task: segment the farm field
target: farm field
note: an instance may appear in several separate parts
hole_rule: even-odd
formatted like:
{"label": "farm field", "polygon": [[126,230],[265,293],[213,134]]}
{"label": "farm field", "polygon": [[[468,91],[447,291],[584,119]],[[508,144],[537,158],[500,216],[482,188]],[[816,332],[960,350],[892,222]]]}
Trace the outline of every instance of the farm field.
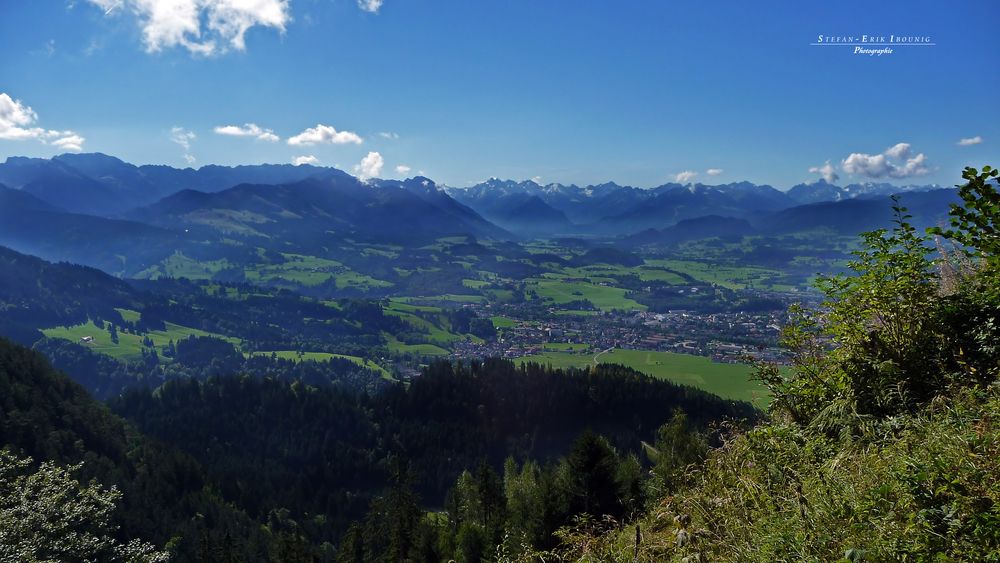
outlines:
{"label": "farm field", "polygon": [[452,306],[473,303],[482,303],[486,301],[485,297],[481,295],[469,294],[443,294],[439,295],[410,297],[402,297],[394,298],[392,302],[398,302],[422,305],[426,303],[435,303]]}
{"label": "farm field", "polygon": [[441,347],[431,344],[407,344],[400,341],[390,335],[386,334],[388,344],[387,347],[391,352],[403,354],[408,353],[430,356],[446,356],[450,353]]}
{"label": "farm field", "polygon": [[595,355],[600,363],[622,364],[654,377],[699,388],[725,398],[752,402],[759,406],[765,406],[769,401],[766,391],[759,383],[750,379],[752,368],[746,365],[716,363],[705,357],[667,352],[614,349],[610,351],[595,354],[561,351],[550,351],[535,355],[520,358],[520,362],[530,361],[551,365],[556,368],[581,367],[594,364]]}
{"label": "farm field", "polygon": [[233,264],[226,260],[203,261],[195,260],[178,252],[159,263],[137,274],[136,277],[141,279],[176,278],[185,278],[193,280],[211,280],[218,273],[234,266],[243,270],[246,280],[252,283],[266,283],[279,284],[283,282],[305,286],[316,286],[327,282],[332,279],[338,289],[354,289],[365,291],[376,288],[392,287],[392,283],[359,273],[334,260],[296,254],[283,254],[284,262],[275,264],[264,262],[242,266]]}
{"label": "farm field", "polygon": [[495,328],[510,328],[518,325],[516,320],[501,316],[492,316],[491,319]]}
{"label": "farm field", "polygon": [[[59,338],[82,344],[81,339],[85,337],[92,337],[93,341],[84,345],[95,352],[105,354],[119,360],[140,360],[142,356],[142,348],[143,336],[118,331],[118,343],[113,342],[107,329],[99,328],[91,320],[87,323],[68,327],[61,327],[42,329],[44,335],[51,338]],[[157,348],[167,345],[171,340],[177,342],[191,336],[209,336],[222,339],[238,347],[240,343],[239,339],[229,337],[167,322],[165,331],[149,331],[145,336],[149,337]],[[161,361],[169,361],[169,359],[161,357]]]}
{"label": "farm field", "polygon": [[657,271],[657,274],[669,274],[669,272],[650,270],[649,267],[659,267],[686,275],[703,282],[716,284],[731,289],[743,289],[749,287],[766,287],[770,285],[770,280],[779,278],[782,272],[754,266],[732,266],[687,260],[672,260],[646,260],[646,268],[642,270],[647,276]]}
{"label": "farm field", "polygon": [[596,307],[604,311],[609,311],[615,309],[644,311],[648,307],[626,297],[627,290],[615,287],[598,285],[592,283],[541,278],[530,280],[527,285],[528,289],[534,289],[540,297],[558,305],[586,299]]}

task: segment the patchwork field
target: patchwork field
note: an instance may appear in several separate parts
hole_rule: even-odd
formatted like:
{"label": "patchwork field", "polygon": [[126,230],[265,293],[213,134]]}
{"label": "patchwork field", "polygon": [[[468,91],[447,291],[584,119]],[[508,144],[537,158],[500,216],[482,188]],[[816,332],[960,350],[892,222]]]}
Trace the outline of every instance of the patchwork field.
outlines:
{"label": "patchwork field", "polygon": [[732,289],[743,289],[749,287],[769,287],[772,280],[780,277],[782,272],[754,266],[730,266],[719,264],[686,260],[647,260],[643,271],[647,276],[658,271],[649,268],[664,268],[659,271],[668,274],[665,270],[679,273],[681,277],[685,275],[702,282],[711,283]]}
{"label": "patchwork field", "polygon": [[217,273],[235,266],[242,270],[247,281],[254,283],[266,283],[279,285],[283,282],[305,286],[316,286],[327,282],[332,279],[337,289],[356,289],[360,291],[367,291],[376,288],[392,287],[392,283],[357,272],[334,260],[296,254],[281,254],[285,261],[280,263],[263,262],[241,266],[237,266],[225,260],[201,261],[190,258],[181,253],[176,253],[159,263],[139,273],[135,277],[142,279],[155,279],[165,277],[198,280],[212,280]]}

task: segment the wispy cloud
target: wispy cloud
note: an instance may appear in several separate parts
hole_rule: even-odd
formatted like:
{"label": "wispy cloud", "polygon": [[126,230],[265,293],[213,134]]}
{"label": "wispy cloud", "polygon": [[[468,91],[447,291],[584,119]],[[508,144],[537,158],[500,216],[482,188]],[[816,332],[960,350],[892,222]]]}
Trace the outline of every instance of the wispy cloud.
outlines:
{"label": "wispy cloud", "polygon": [[411,170],[411,167],[406,165],[400,164],[402,165],[397,165],[395,168],[396,173],[400,175],[404,175],[408,174]]}
{"label": "wispy cloud", "polygon": [[378,136],[382,138],[391,140],[395,140],[399,139],[399,135],[397,133],[393,132],[380,132],[379,131]]}
{"label": "wispy cloud", "polygon": [[170,132],[170,140],[180,146],[184,149],[183,157],[188,164],[193,164],[197,159],[190,153],[191,143],[196,138],[196,134],[179,126],[174,126]]}
{"label": "wispy cloud", "polygon": [[0,92],[0,140],[36,140],[44,144],[50,144],[64,150],[81,152],[85,138],[73,131],[45,129],[37,126],[38,115],[31,107],[5,93]]}
{"label": "wispy cloud", "polygon": [[684,184],[688,183],[696,177],[697,177],[699,172],[688,170],[675,174],[674,179],[675,182]]}
{"label": "wispy cloud", "polygon": [[968,146],[981,144],[983,142],[983,138],[977,135],[973,137],[965,138],[960,139],[957,144],[960,146]]}
{"label": "wispy cloud", "polygon": [[706,169],[706,174],[710,176],[716,176],[721,175],[724,171],[723,169],[719,168],[711,168],[707,170]]}
{"label": "wispy cloud", "polygon": [[56,52],[56,43],[55,39],[49,39],[42,48],[28,52],[33,55],[38,55],[48,57],[52,57]]}
{"label": "wispy cloud", "polygon": [[288,139],[287,144],[295,146],[309,146],[317,144],[360,144],[364,141],[360,136],[353,132],[347,131],[338,131],[332,126],[320,124],[313,128],[308,128],[299,134]]}
{"label": "wispy cloud", "polygon": [[256,26],[269,27],[284,32],[291,19],[290,0],[87,0],[104,12],[105,16],[115,16],[121,13],[128,13],[136,18],[141,28],[146,51],[152,53],[175,47],[182,47],[195,54],[208,56],[223,53],[231,49],[242,51],[246,49],[245,34],[249,29]]}
{"label": "wispy cloud", "polygon": [[265,129],[260,127],[254,123],[245,123],[242,127],[234,125],[218,126],[214,128],[214,132],[221,135],[241,137],[253,137],[259,140],[270,142],[276,142],[281,139],[270,129]]}

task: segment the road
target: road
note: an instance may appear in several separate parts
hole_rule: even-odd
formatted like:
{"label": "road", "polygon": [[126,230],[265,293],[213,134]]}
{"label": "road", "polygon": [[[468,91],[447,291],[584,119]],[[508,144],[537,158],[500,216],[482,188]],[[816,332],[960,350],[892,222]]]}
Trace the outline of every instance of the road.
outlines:
{"label": "road", "polygon": [[609,347],[609,348],[598,353],[594,355],[593,361],[595,365],[599,365],[599,356],[606,353],[610,352],[615,348],[613,347]]}

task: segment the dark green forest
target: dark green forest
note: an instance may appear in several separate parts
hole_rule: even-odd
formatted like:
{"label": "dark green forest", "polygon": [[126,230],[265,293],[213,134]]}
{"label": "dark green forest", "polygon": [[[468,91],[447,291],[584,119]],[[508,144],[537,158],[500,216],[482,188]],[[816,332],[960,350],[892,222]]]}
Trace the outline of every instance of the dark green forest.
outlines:
{"label": "dark green forest", "polygon": [[[548,480],[553,495],[541,528],[531,528],[540,546],[551,545],[551,532],[582,511],[612,509],[616,515],[640,509],[646,497],[640,485],[644,471],[637,455],[644,440],[652,441],[675,408],[698,414],[691,424],[702,429],[712,420],[753,418],[756,412],[748,405],[721,400],[703,392],[666,383],[614,365],[566,372],[531,364],[519,369],[508,361],[490,360],[463,365],[436,362],[408,386],[394,385],[373,394],[349,386],[311,385],[294,376],[276,377],[258,374],[177,378],[157,388],[132,389],[104,406],[91,399],[86,390],[56,370],[39,354],[4,340],[2,344],[2,440],[15,455],[67,464],[83,462],[82,477],[120,488],[124,500],[114,516],[122,541],[137,537],[168,548],[177,560],[199,560],[214,552],[241,559],[309,560],[328,557],[343,538],[357,536],[353,521],[369,522],[402,486],[424,521],[423,509],[454,510],[455,494],[473,494],[453,489],[467,468],[479,467],[496,481],[505,464],[523,463],[528,479],[536,472]],[[595,465],[603,477],[576,476],[570,485],[573,464]],[[620,488],[628,498],[605,497]],[[578,499],[580,495],[603,499],[595,503]],[[422,532],[409,528],[410,541]],[[597,458],[573,462],[574,455]],[[484,547],[496,538],[483,536]]]}

